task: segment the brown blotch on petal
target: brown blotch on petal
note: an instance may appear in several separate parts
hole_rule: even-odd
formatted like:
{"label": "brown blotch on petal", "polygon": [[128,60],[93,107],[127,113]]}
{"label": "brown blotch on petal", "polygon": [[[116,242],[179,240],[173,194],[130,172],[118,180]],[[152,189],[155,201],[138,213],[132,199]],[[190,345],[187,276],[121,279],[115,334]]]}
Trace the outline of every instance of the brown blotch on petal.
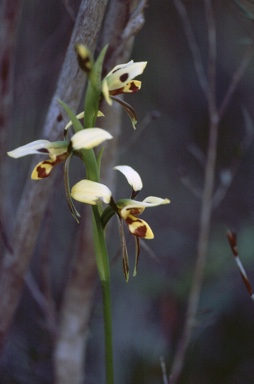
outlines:
{"label": "brown blotch on petal", "polygon": [[129,74],[127,73],[125,73],[120,76],[120,81],[124,83],[125,82],[126,82],[129,76]]}
{"label": "brown blotch on petal", "polygon": [[78,62],[80,67],[84,72],[89,73],[91,69],[91,64],[90,59],[89,57],[83,58],[82,57],[78,55]]}
{"label": "brown blotch on petal", "polygon": [[[39,165],[36,169],[38,177],[39,178],[45,178],[49,176],[50,174],[51,173],[47,173],[46,170],[46,168],[42,166],[44,165]],[[51,165],[53,164],[47,163]]]}
{"label": "brown blotch on petal", "polygon": [[139,91],[139,86],[138,88],[135,84],[135,82],[131,82],[129,88],[129,90],[133,93],[137,93],[135,92]]}
{"label": "brown blotch on petal", "polygon": [[137,219],[138,220],[133,220],[132,218],[128,216],[125,221],[126,221],[127,224],[132,224],[133,222],[140,221],[141,223],[141,221]]}
{"label": "brown blotch on petal", "polygon": [[136,229],[134,234],[139,237],[144,238],[145,238],[147,230],[146,226],[144,225],[142,226],[141,226]]}
{"label": "brown blotch on petal", "polygon": [[143,226],[137,228],[135,231],[135,235],[139,237],[143,237],[142,238],[146,237],[146,235],[147,229],[145,225],[141,225]]}
{"label": "brown blotch on petal", "polygon": [[118,68],[114,70],[113,69],[112,74],[115,73],[121,69],[119,68]]}
{"label": "brown blotch on petal", "polygon": [[49,153],[49,152],[46,148],[42,148],[37,150],[39,151],[37,152],[44,153]]}
{"label": "brown blotch on petal", "polygon": [[[145,225],[141,225],[138,227],[132,232],[131,233],[136,236],[143,238],[145,238],[147,231],[147,227]],[[125,220],[128,225],[130,225],[135,222],[136,223],[142,223],[142,220],[136,218],[134,221],[131,217],[127,217],[126,220]]]}
{"label": "brown blotch on petal", "polygon": [[117,89],[111,90],[109,92],[111,96],[117,95],[123,93],[124,87],[122,87]]}
{"label": "brown blotch on petal", "polygon": [[132,215],[136,216],[141,214],[144,210],[143,208],[133,208],[129,209],[129,211]]}

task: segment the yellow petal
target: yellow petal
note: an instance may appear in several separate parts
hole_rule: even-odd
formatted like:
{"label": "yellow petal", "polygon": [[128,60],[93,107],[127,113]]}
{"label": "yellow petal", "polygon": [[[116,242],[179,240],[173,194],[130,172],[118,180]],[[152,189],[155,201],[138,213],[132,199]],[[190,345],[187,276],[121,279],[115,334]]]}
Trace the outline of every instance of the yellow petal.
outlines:
{"label": "yellow petal", "polygon": [[141,81],[135,80],[131,80],[133,81],[128,82],[124,87],[122,92],[125,93],[134,93],[138,91],[139,89],[140,91],[141,85]]}
{"label": "yellow petal", "polygon": [[99,145],[104,141],[112,139],[113,137],[109,132],[103,129],[99,128],[88,128],[80,131],[74,134],[71,139],[73,149],[77,150],[82,149],[90,149],[95,147]]}
{"label": "yellow petal", "polygon": [[140,90],[142,82],[137,80],[132,80],[124,85],[120,88],[114,89],[109,91],[109,94],[112,96],[118,95],[124,93],[135,93]]}
{"label": "yellow petal", "polygon": [[71,196],[76,200],[85,203],[93,205],[95,205],[103,201],[104,202],[108,204],[110,201],[112,195],[110,190],[109,189],[106,185],[88,180],[85,179],[80,181],[72,187],[71,192]]}
{"label": "yellow petal", "polygon": [[129,214],[127,218],[125,220],[131,233],[136,236],[147,239],[153,239],[154,237],[154,235],[149,225],[145,221],[130,214]]}
{"label": "yellow petal", "polygon": [[53,168],[56,163],[55,161],[49,159],[49,160],[44,161],[37,164],[33,171],[31,175],[31,179],[35,180],[39,180],[45,178],[49,176]]}
{"label": "yellow petal", "polygon": [[89,49],[84,45],[80,43],[77,43],[75,47],[77,54],[78,62],[80,67],[85,73],[89,73],[91,71],[93,64],[93,60],[92,55]]}

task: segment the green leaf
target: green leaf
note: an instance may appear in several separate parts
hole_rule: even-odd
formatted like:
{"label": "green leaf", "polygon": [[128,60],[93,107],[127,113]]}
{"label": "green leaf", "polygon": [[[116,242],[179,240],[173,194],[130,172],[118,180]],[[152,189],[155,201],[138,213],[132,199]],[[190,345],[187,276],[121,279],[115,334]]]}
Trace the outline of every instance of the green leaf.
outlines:
{"label": "green leaf", "polygon": [[[68,105],[63,102],[59,98],[58,101],[68,115],[71,121],[74,128],[75,132],[77,132],[83,129],[85,129],[84,128],[81,123],[73,112],[68,106]],[[67,131],[63,133],[66,137]]]}
{"label": "green leaf", "polygon": [[81,217],[79,213],[76,209],[73,203],[73,201],[71,197],[70,189],[69,174],[69,166],[72,155],[71,155],[66,159],[65,163],[64,172],[64,181],[66,196],[68,205],[70,209],[72,215],[76,221],[78,224],[79,222],[79,218]]}
{"label": "green leaf", "polygon": [[101,216],[101,220],[103,228],[105,228],[107,223],[108,223],[108,222],[114,215],[115,214],[116,214],[115,210],[110,206],[107,206],[104,210]]}
{"label": "green leaf", "polygon": [[97,164],[99,175],[100,173],[101,164],[102,156],[104,151],[104,147],[102,147],[97,156]]}
{"label": "green leaf", "polygon": [[85,101],[85,108],[84,106],[85,114],[85,126],[86,128],[90,127],[94,127],[98,112],[99,108],[99,104],[101,95],[101,81],[102,69],[105,56],[107,49],[106,45],[101,52],[93,66],[89,75],[89,81],[86,94]]}

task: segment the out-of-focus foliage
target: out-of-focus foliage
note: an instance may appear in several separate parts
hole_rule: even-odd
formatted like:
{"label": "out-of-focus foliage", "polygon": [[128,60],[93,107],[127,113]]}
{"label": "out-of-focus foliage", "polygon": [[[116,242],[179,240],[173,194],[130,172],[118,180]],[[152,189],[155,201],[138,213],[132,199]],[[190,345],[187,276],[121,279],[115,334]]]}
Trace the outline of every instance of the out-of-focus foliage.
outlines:
{"label": "out-of-focus foliage", "polygon": [[[141,174],[145,186],[144,195],[156,195],[171,198],[171,206],[145,213],[145,219],[153,224],[155,239],[141,247],[138,276],[127,284],[122,277],[120,257],[120,246],[116,241],[117,225],[113,223],[108,235],[112,258],[113,296],[113,324],[115,355],[116,383],[129,384],[137,383],[156,384],[162,382],[159,356],[164,355],[169,370],[183,324],[186,302],[190,287],[196,254],[200,200],[192,191],[202,191],[204,166],[208,133],[208,115],[207,104],[197,79],[192,59],[181,22],[172,1],[157,0],[148,2],[145,26],[137,37],[132,58],[136,61],[148,60],[148,66],[142,78],[142,90],[131,99],[139,118],[140,129],[145,116],[155,110],[160,113],[160,118],[154,119],[139,133],[139,124],[135,133],[125,116],[119,150],[120,164],[130,164]],[[230,228],[238,230],[239,253],[253,283],[254,239],[253,235],[254,189],[254,145],[250,138],[245,151],[240,147],[248,132],[254,132],[253,102],[254,98],[254,73],[252,61],[245,74],[220,125],[216,180],[216,188],[221,188],[222,182],[229,174],[232,178],[229,187],[213,213],[208,261],[196,328],[189,350],[181,384],[252,384],[254,379],[254,308],[243,285],[226,239],[226,230]],[[20,22],[19,47],[17,52],[15,106],[12,130],[10,134],[10,148],[14,148],[38,137],[67,44],[72,22],[61,1],[26,1]],[[29,292],[25,289],[1,366],[1,383],[52,383],[52,344],[44,323],[43,315]],[[44,260],[49,259],[52,293],[58,310],[61,302],[61,292],[66,280],[66,267],[70,262],[71,249],[75,241],[76,224],[68,211],[61,182],[52,199],[34,256],[31,271],[40,283]],[[216,21],[218,49],[217,68],[217,101],[221,102],[247,46],[242,43],[253,35],[253,24],[231,0],[213,1]],[[102,308],[99,291],[95,296],[87,356],[87,384],[102,383],[103,359]],[[207,66],[207,30],[203,0],[184,1],[201,52],[203,63]],[[15,210],[24,180],[27,176],[28,160],[18,164],[10,159],[10,197]],[[125,185],[119,184],[116,195],[122,196]],[[184,177],[192,185],[191,190],[180,180]],[[237,0],[239,7],[250,2]]]}

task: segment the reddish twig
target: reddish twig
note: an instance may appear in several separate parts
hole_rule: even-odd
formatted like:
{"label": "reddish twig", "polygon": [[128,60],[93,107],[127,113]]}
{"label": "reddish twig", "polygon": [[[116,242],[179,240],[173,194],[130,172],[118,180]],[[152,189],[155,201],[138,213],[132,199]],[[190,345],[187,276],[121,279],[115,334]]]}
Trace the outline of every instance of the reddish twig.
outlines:
{"label": "reddish twig", "polygon": [[239,257],[237,243],[237,235],[236,233],[231,231],[232,230],[228,230],[227,233],[227,238],[233,254],[234,256],[235,261],[238,268],[243,281],[246,288],[251,299],[254,300],[254,295],[251,284],[249,280],[245,270]]}

